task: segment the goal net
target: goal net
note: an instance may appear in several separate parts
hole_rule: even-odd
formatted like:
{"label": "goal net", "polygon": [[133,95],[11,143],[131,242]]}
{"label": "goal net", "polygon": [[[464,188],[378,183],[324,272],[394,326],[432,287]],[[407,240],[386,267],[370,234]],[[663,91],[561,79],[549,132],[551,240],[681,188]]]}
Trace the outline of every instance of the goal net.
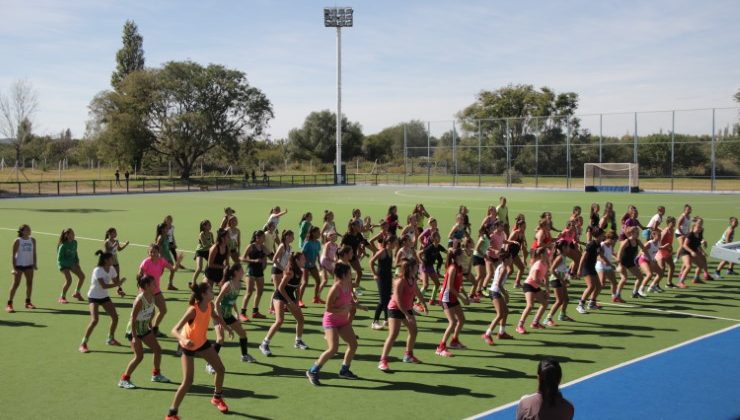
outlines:
{"label": "goal net", "polygon": [[584,190],[587,192],[639,192],[638,171],[638,165],[633,163],[584,163]]}

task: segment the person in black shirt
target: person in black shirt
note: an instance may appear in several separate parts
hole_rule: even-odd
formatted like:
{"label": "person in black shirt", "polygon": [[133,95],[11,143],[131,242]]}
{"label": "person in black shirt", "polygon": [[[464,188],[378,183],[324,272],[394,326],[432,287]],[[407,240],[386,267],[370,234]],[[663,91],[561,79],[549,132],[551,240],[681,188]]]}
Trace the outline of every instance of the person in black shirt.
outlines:
{"label": "person in black shirt", "polygon": [[590,298],[589,303],[589,309],[600,309],[600,306],[596,303],[601,287],[596,270],[596,263],[599,256],[602,253],[600,244],[604,237],[603,231],[599,229],[592,229],[591,232],[592,239],[587,244],[584,252],[580,260],[578,271],[585,279],[586,287],[584,291],[577,307],[577,311],[582,314],[587,313],[585,306],[586,300]]}
{"label": "person in black shirt", "polygon": [[361,232],[361,226],[351,221],[348,225],[347,232],[342,238],[341,245],[346,245],[352,248],[352,257],[349,262],[350,265],[355,272],[355,280],[354,287],[357,295],[362,295],[365,289],[360,286],[360,284],[362,277],[362,268],[359,260],[360,250],[360,246],[364,245],[369,248],[373,249],[368,242],[363,236]]}
{"label": "person in black shirt", "polygon": [[436,298],[438,289],[440,285],[439,276],[433,265],[441,258],[441,253],[446,251],[440,243],[440,236],[438,232],[434,232],[432,235],[432,242],[423,248],[419,253],[422,264],[422,294],[425,294],[428,288],[430,277],[434,285],[429,305],[434,305],[438,304]]}
{"label": "person in black shirt", "polygon": [[700,273],[703,269],[705,281],[710,279],[706,259],[702,246],[706,247],[707,244],[703,237],[703,219],[699,217],[695,217],[690,231],[683,242],[681,248],[677,255],[682,258],[683,266],[679,276],[679,282],[678,286],[682,288],[685,287],[685,279],[690,271],[693,263],[697,266],[692,283],[701,284],[705,282],[698,277]]}

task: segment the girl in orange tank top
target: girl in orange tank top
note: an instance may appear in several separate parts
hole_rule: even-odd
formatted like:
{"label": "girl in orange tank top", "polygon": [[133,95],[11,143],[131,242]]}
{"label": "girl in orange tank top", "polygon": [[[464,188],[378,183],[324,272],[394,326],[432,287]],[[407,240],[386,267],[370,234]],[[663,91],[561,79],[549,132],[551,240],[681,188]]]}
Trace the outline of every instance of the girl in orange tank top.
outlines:
{"label": "girl in orange tank top", "polygon": [[182,351],[182,360],[183,378],[165,420],[179,420],[178,408],[193,382],[194,368],[194,356],[199,356],[204,358],[215,372],[214,393],[211,403],[222,413],[228,413],[228,407],[223,399],[222,394],[225,369],[218,354],[207,338],[208,327],[211,319],[217,324],[216,328],[226,329],[233,337],[233,331],[225,325],[223,319],[214,309],[212,301],[214,296],[210,286],[207,282],[192,284],[192,294],[190,298],[190,305],[183,316],[172,330],[172,336],[177,339]]}

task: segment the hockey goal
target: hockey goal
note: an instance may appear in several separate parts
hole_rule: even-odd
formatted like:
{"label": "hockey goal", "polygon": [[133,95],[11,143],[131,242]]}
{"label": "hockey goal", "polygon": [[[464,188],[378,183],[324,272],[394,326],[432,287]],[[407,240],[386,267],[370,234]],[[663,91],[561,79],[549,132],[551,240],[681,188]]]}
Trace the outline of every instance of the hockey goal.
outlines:
{"label": "hockey goal", "polygon": [[638,164],[632,163],[584,163],[584,190],[587,192],[639,192],[639,187]]}

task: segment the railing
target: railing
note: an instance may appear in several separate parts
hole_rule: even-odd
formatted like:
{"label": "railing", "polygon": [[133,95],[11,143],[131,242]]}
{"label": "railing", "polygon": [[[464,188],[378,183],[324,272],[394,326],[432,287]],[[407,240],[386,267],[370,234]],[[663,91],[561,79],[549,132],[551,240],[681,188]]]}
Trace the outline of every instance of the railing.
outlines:
{"label": "railing", "polygon": [[[253,178],[235,177],[209,177],[185,179],[141,177],[117,181],[113,179],[95,180],[28,181],[22,182],[0,182],[0,197],[52,196],[77,195],[152,193],[173,192],[214,191],[321,186],[336,185],[334,173],[322,173],[320,174],[284,174]],[[354,185],[356,181],[354,174],[348,174],[345,184]]]}

